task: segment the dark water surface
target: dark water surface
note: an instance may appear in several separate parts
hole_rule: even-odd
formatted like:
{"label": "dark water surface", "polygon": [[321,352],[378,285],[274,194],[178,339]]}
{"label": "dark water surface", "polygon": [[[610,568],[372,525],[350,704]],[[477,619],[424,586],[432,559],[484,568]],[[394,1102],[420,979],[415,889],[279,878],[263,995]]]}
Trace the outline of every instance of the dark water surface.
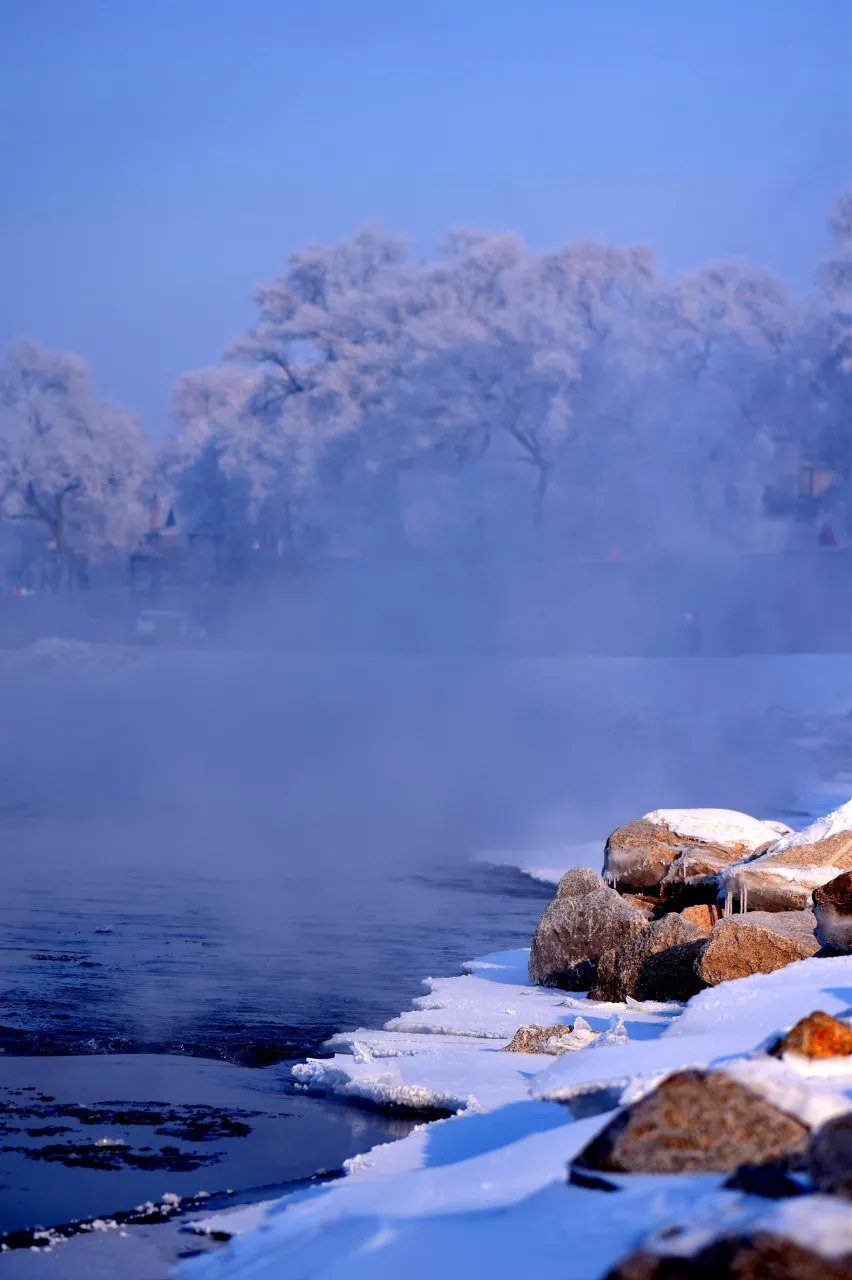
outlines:
{"label": "dark water surface", "polygon": [[[76,872],[72,859],[45,879],[13,872],[7,877],[0,958],[0,1046],[8,1053],[182,1052],[256,1066],[315,1053],[330,1034],[342,1028],[379,1025],[421,992],[423,974],[455,972],[462,958],[503,946],[526,945],[548,891],[516,873],[463,864],[460,870],[438,863],[415,872],[385,873],[378,888],[366,877],[348,885],[344,902],[328,896],[322,873],[311,875],[310,865],[253,873],[247,858],[243,875],[164,875],[161,867]],[[26,868],[36,865],[35,845],[46,836],[38,822],[5,824],[1,836]]]}
{"label": "dark water surface", "polygon": [[353,1153],[407,1134],[413,1122],[310,1097],[287,1094],[278,1068],[253,1069],[197,1058],[142,1054],[75,1057],[0,1058],[0,1237],[26,1248],[29,1239],[17,1240],[13,1233],[32,1226],[59,1226],[77,1219],[103,1218],[167,1196],[193,1199],[199,1195],[255,1192],[254,1198],[272,1194],[269,1189],[310,1177],[319,1171],[334,1171]]}
{"label": "dark water surface", "polygon": [[[288,1060],[319,1051],[326,1036],[341,1028],[382,1024],[421,991],[423,974],[455,972],[462,957],[527,941],[549,891],[516,874],[467,865],[461,871],[442,866],[383,878],[380,905],[368,879],[330,914],[321,876],[283,868],[260,883],[251,875],[166,876],[138,869],[78,873],[71,858],[47,879],[10,875],[0,953],[0,1035],[6,1051],[0,1062],[0,1196],[0,1231],[111,1212],[163,1194],[270,1186],[336,1167],[355,1152],[406,1133],[411,1122],[288,1093]],[[18,867],[32,866],[47,828],[43,820],[18,818],[3,825],[3,840],[22,855]]]}

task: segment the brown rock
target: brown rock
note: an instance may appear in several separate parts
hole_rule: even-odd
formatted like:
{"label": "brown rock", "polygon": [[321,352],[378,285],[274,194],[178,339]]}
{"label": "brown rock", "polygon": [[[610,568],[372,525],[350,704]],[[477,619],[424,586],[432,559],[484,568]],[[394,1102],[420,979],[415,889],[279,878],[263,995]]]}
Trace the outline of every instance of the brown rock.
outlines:
{"label": "brown rock", "polygon": [[852,870],[841,874],[815,889],[813,896],[815,903],[827,903],[852,913]]}
{"label": "brown rock", "polygon": [[797,1022],[774,1046],[772,1052],[777,1056],[787,1053],[794,1053],[813,1059],[839,1057],[852,1055],[852,1027],[822,1011],[815,1011]]}
{"label": "brown rock", "polygon": [[849,1280],[852,1275],[852,1255],[829,1258],[788,1238],[772,1232],[759,1231],[750,1236],[730,1236],[717,1239],[691,1256],[681,1256],[638,1250],[628,1255],[606,1274],[605,1280],[721,1280],[726,1277],[730,1280]]}
{"label": "brown rock", "polygon": [[811,1139],[807,1153],[808,1170],[817,1191],[839,1195],[852,1200],[852,1113],[846,1113],[831,1120],[821,1126]]}
{"label": "brown rock", "polygon": [[532,982],[572,990],[588,989],[594,981],[600,956],[634,934],[649,927],[646,915],[596,877],[597,886],[593,887],[588,878],[595,874],[585,869],[578,869],[584,873],[570,872],[561,882],[556,896],[545,910],[535,931],[530,952],[529,973]]}
{"label": "brown rock", "polygon": [[783,912],[767,912],[756,910],[750,910],[744,915],[729,917],[739,920],[745,920],[748,924],[766,929],[801,942],[805,946],[820,949],[816,936],[816,921],[814,913],[810,908],[806,909]]}
{"label": "brown rock", "polygon": [[845,954],[852,953],[852,871],[847,871],[814,890],[813,895],[814,910],[817,924],[817,936],[821,944],[827,949],[835,953]]}
{"label": "brown rock", "polygon": [[558,1047],[548,1047],[548,1042],[557,1041],[571,1033],[571,1027],[567,1024],[554,1024],[549,1026],[527,1025],[519,1028],[503,1050],[507,1052],[530,1053],[559,1053]]}
{"label": "brown rock", "polygon": [[[837,877],[839,872],[852,871],[852,827],[846,829],[850,821],[845,806],[796,835],[784,836],[757,856],[747,857],[720,872],[720,881],[728,892],[741,900],[745,897],[748,907],[772,911],[796,909],[810,904],[815,885],[824,884]],[[833,834],[825,836],[824,831],[833,827]]]}
{"label": "brown rock", "polygon": [[690,1070],[670,1075],[655,1090],[616,1116],[576,1158],[578,1168],[618,1173],[730,1172],[745,1163],[756,1163],[805,1149],[809,1135],[805,1124],[779,1110],[756,1093],[721,1073]]}
{"label": "brown rock", "polygon": [[684,908],[680,913],[684,919],[688,920],[695,924],[706,934],[710,932],[716,922],[722,918],[722,910],[714,904],[695,904]]}
{"label": "brown rock", "polygon": [[608,880],[622,892],[660,892],[660,886],[673,862],[687,849],[698,848],[704,857],[714,857],[713,869],[717,871],[723,866],[734,862],[750,851],[739,844],[728,850],[720,845],[685,836],[662,823],[643,818],[625,824],[610,835],[606,843],[604,853],[604,873]]}
{"label": "brown rock", "polygon": [[716,873],[721,868],[769,846],[778,836],[772,827],[746,815],[728,810],[701,810],[656,810],[617,829],[607,840],[604,853],[604,874],[608,881],[622,892],[648,892],[659,895],[662,883],[673,863],[682,855],[691,855],[695,860],[695,875],[700,867],[707,867],[701,874]]}
{"label": "brown rock", "polygon": [[696,952],[693,944],[703,941],[705,935],[699,926],[675,913],[671,913],[629,938],[600,958],[595,984],[590,993],[590,999],[619,1002],[629,997],[660,1000],[688,999],[705,985],[697,977],[695,971]]}
{"label": "brown rock", "polygon": [[744,977],[756,973],[768,973],[795,961],[813,956],[820,948],[815,936],[813,915],[809,912],[793,912],[775,913],[752,912],[726,918],[714,925],[703,951],[696,964],[696,973],[706,984],[714,986],[723,981]]}
{"label": "brown rock", "polygon": [[770,847],[764,854],[767,864],[771,861],[774,866],[782,866],[792,868],[801,867],[805,868],[829,866],[839,866],[845,870],[852,868],[852,830],[843,830],[826,837],[789,845],[790,837],[782,837],[778,844]]}
{"label": "brown rock", "polygon": [[627,823],[610,834],[604,848],[604,872],[611,883],[623,892],[640,892],[644,890],[657,890],[669,867],[681,850],[681,840],[676,833],[661,825],[641,819]]}

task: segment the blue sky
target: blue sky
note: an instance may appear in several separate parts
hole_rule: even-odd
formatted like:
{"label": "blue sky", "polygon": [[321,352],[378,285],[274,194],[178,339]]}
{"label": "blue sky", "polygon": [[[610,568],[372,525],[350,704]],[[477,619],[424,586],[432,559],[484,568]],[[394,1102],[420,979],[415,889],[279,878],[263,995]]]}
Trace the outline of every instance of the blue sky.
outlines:
{"label": "blue sky", "polygon": [[250,322],[252,285],[276,273],[291,250],[309,240],[338,238],[371,220],[408,234],[423,254],[454,224],[517,230],[536,248],[583,236],[655,244],[665,269],[676,270],[724,256],[746,257],[779,270],[796,289],[805,289],[825,245],[825,208],[852,176],[852,2],[845,0],[6,0],[0,8],[0,165],[4,180],[0,222],[0,343],[22,335],[79,351],[92,362],[100,388],[139,412],[157,438],[168,428],[169,385],[182,370],[215,360],[231,335]]}

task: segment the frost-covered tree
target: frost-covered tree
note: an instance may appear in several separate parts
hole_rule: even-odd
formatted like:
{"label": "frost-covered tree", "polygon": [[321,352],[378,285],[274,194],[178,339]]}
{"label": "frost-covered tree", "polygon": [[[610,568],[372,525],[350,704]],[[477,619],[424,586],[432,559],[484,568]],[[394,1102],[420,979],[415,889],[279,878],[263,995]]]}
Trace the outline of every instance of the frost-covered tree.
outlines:
{"label": "frost-covered tree", "polygon": [[852,533],[852,192],[847,192],[835,205],[828,223],[835,245],[832,255],[820,268],[818,278],[822,293],[823,307],[811,315],[802,335],[797,384],[801,401],[807,400],[810,413],[803,416],[801,433],[810,458],[836,473],[841,479],[839,490],[831,495],[831,517],[836,526],[845,524],[848,532]]}
{"label": "frost-covered tree", "polygon": [[29,520],[41,524],[65,566],[73,570],[86,558],[131,546],[145,525],[144,489],[150,474],[151,456],[139,424],[133,415],[101,400],[95,392],[87,365],[77,355],[49,350],[31,341],[13,346],[0,367],[0,513],[5,520]]}
{"label": "frost-covered tree", "polygon": [[242,476],[248,488],[251,518],[258,528],[293,546],[298,515],[309,497],[346,462],[351,467],[356,456],[366,477],[383,470],[399,450],[387,447],[385,399],[401,369],[401,350],[407,342],[399,304],[397,272],[404,260],[404,248],[398,239],[365,230],[350,240],[333,246],[315,246],[293,255],[283,275],[256,290],[258,318],[254,327],[233,344],[221,366],[185,376],[177,388],[176,417],[181,426],[176,455],[191,460],[202,444],[214,447],[225,475]]}
{"label": "frost-covered tree", "polygon": [[[486,527],[492,544],[535,536],[536,545],[568,554],[593,554],[627,541],[630,552],[683,542],[734,546],[763,545],[763,494],[773,475],[778,438],[804,442],[837,414],[824,405],[848,393],[842,337],[849,314],[850,206],[842,204],[833,223],[840,251],[824,273],[826,306],[792,306],[774,276],[740,263],[723,263],[674,279],[663,278],[649,250],[580,242],[547,252],[532,252],[517,237],[457,230],[434,258],[415,262],[399,239],[371,229],[338,244],[314,246],[293,255],[280,275],[257,291],[257,319],[216,368],[187,376],[177,389],[176,414],[180,426],[175,455],[187,474],[245,494],[244,517],[257,536],[269,534],[294,546],[309,518],[356,544],[366,529],[386,551],[403,539],[413,501],[422,527],[444,520],[445,532],[467,544]],[[811,388],[822,386],[823,408]]]}
{"label": "frost-covered tree", "polygon": [[643,453],[654,461],[649,497],[659,506],[662,491],[668,495],[668,515],[683,539],[734,544],[748,536],[748,526],[759,520],[774,432],[778,431],[779,391],[794,319],[783,286],[771,275],[739,263],[722,263],[660,285],[650,307],[645,345],[648,379],[635,398],[643,421],[638,435]]}
{"label": "frost-covered tree", "polygon": [[830,227],[836,246],[835,255],[823,265],[820,275],[821,283],[830,308],[831,321],[830,336],[830,356],[839,372],[852,378],[852,190],[839,199],[830,219]]}

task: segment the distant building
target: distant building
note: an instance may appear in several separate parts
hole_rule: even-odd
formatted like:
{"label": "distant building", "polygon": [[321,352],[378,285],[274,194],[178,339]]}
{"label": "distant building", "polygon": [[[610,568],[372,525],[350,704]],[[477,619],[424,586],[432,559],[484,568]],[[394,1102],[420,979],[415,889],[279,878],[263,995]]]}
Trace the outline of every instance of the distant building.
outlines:
{"label": "distant building", "polygon": [[803,522],[814,522],[836,499],[843,478],[838,472],[805,456],[790,438],[779,438],[776,442],[775,479],[764,488],[763,499],[764,512],[770,517],[787,518]]}
{"label": "distant building", "polygon": [[186,547],[173,506],[169,507],[165,520],[162,520],[159,498],[155,497],[151,505],[149,529],[141,537],[129,560],[131,585],[138,590],[156,594],[163,585],[170,585],[181,578],[186,558]]}

